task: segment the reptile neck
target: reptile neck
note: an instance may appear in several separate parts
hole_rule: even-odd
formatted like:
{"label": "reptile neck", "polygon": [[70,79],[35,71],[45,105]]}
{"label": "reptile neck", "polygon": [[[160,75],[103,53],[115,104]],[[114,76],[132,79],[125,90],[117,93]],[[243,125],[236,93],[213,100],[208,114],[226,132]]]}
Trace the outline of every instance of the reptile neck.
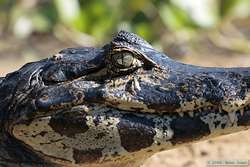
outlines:
{"label": "reptile neck", "polygon": [[[10,135],[6,129],[4,122],[9,118],[9,113],[7,107],[9,104],[4,100],[6,100],[6,96],[0,92],[0,103],[0,155],[0,166],[11,167],[20,167],[41,166],[52,167],[56,166],[46,162],[42,159],[42,158],[35,154],[27,148],[21,143]],[[1,77],[0,79],[0,84],[1,82]]]}
{"label": "reptile neck", "polygon": [[13,167],[40,166],[47,166],[52,167],[52,165],[44,162],[45,161],[27,149],[20,143],[14,139],[9,135],[3,132],[3,130],[1,130],[0,139],[0,166]]}

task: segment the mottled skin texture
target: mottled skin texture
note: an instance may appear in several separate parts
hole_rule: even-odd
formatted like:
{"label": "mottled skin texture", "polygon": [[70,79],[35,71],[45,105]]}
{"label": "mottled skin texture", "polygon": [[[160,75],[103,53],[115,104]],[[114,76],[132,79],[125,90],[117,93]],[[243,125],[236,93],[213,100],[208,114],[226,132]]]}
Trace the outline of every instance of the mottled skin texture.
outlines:
{"label": "mottled skin texture", "polygon": [[173,148],[177,146],[247,129],[250,124],[250,96],[249,92],[250,82],[250,68],[210,68],[194,66],[180,63],[171,59],[164,54],[157,51],[141,38],[134,34],[122,31],[114,37],[112,41],[101,48],[76,48],[66,49],[50,58],[27,64],[17,71],[0,78],[0,121],[1,125],[0,136],[0,166],[22,167],[31,166],[61,166],[106,167],[110,166],[119,167],[140,166],[142,162],[156,152]]}

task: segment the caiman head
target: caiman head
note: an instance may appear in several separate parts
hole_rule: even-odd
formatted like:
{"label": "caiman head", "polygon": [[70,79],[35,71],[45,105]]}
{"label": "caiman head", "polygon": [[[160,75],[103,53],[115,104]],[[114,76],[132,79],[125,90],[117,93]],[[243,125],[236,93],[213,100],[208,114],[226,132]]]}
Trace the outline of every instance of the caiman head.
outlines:
{"label": "caiman head", "polygon": [[112,41],[101,48],[77,48],[65,49],[51,58],[27,64],[17,71],[8,75],[0,81],[0,113],[1,123],[3,127],[2,134],[4,149],[6,156],[19,155],[19,162],[39,163],[50,163],[50,165],[75,166],[137,166],[144,159],[156,152],[173,148],[179,145],[197,141],[213,136],[226,134],[245,129],[250,125],[250,68],[212,68],[189,65],[174,61],[162,53],[157,51],[149,44],[141,38],[134,34],[122,31],[114,37]]}

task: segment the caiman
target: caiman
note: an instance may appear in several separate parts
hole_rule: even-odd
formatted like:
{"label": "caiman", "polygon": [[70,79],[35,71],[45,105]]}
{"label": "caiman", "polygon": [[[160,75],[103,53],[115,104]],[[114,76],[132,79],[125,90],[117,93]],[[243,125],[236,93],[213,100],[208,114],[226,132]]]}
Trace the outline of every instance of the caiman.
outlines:
{"label": "caiman", "polygon": [[142,38],[132,33],[120,31],[109,43],[100,48],[73,48],[65,49],[49,58],[27,64],[18,70],[0,79],[0,166],[9,167],[26,167],[35,166],[58,167],[64,166],[73,167],[136,167],[141,165],[146,158],[159,151],[175,148],[184,144],[192,143],[210,138],[248,129],[250,124],[250,67],[228,68],[204,67],[185,64],[173,60],[163,53],[156,50]]}

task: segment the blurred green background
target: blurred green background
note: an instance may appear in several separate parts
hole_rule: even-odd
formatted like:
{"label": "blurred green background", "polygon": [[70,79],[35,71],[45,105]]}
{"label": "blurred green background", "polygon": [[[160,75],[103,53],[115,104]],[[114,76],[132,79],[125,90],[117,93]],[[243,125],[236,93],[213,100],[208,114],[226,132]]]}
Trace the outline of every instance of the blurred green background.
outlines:
{"label": "blurred green background", "polygon": [[[27,62],[38,60],[52,55],[64,48],[84,46],[94,46],[101,47],[107,42],[120,30],[125,30],[139,34],[148,41],[157,49],[164,52],[169,56],[183,62],[199,65],[208,66],[221,66],[225,67],[234,66],[250,66],[250,0],[136,0],[32,0],[0,0],[0,76],[4,76],[7,73],[15,70]],[[235,159],[250,158],[250,148],[248,147],[250,140],[249,132],[238,136],[222,139],[218,144],[211,142],[206,142],[200,145],[194,145],[171,151],[157,156],[149,161],[145,166],[170,167],[184,166],[186,167],[205,166],[207,160],[215,159],[231,159],[233,151]]]}
{"label": "blurred green background", "polygon": [[39,34],[49,33],[56,35],[59,30],[60,34],[60,28],[73,32],[79,32],[86,36],[86,39],[90,38],[90,42],[101,42],[110,38],[113,33],[121,29],[132,31],[142,36],[152,43],[157,43],[163,35],[170,32],[175,33],[183,31],[192,35],[195,31],[203,29],[212,29],[218,27],[222,23],[230,18],[249,16],[250,6],[250,0],[202,0],[198,1],[192,0],[188,1],[182,0],[142,0],[138,1],[130,0],[81,0],[29,0],[0,0],[1,33],[11,32],[15,35],[20,38],[28,37],[34,33],[41,33]]}
{"label": "blurred green background", "polygon": [[[0,72],[0,76],[19,67],[26,62],[37,60],[54,54],[64,48],[70,47],[87,46],[102,46],[112,38],[112,36],[120,30],[126,30],[140,35],[152,44],[155,48],[168,54],[169,56],[184,62],[208,66],[223,66],[246,65],[248,61],[250,50],[250,0],[141,0],[136,1],[132,0],[26,0],[0,0],[0,66],[4,67]],[[232,56],[237,56],[237,58],[232,58]],[[222,60],[218,62],[218,57]],[[209,56],[209,61],[203,61],[208,59]]]}
{"label": "blurred green background", "polygon": [[242,54],[250,52],[249,44],[250,34],[250,0],[191,0],[187,1],[183,0],[141,0],[137,1],[131,0],[28,0],[0,0],[0,59],[14,57],[18,59],[22,58],[25,62],[34,60],[51,55],[65,47],[82,46],[100,46],[109,41],[112,36],[121,29],[136,33],[143,37],[159,50],[166,52],[171,56],[181,60],[188,55],[193,55],[205,52],[216,51],[213,55],[238,53]]}

